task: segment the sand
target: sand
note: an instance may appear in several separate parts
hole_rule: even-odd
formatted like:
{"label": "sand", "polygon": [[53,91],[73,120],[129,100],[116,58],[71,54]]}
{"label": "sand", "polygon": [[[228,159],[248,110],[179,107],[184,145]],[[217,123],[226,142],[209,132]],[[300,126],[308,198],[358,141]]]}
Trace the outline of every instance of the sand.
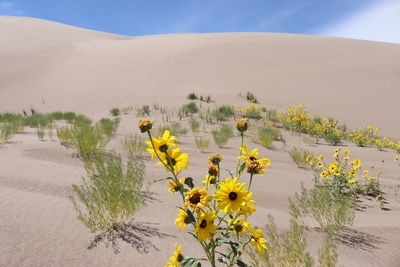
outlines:
{"label": "sand", "polygon": [[[370,124],[380,128],[383,134],[400,139],[400,133],[398,100],[400,96],[400,45],[356,40],[302,35],[257,33],[185,34],[131,37],[102,33],[37,19],[17,17],[0,17],[0,112],[21,112],[32,107],[40,112],[73,111],[86,114],[96,119],[106,116],[112,107],[126,107],[157,103],[175,112],[183,104],[187,93],[210,94],[216,102],[202,105],[213,107],[218,104],[246,105],[240,94],[250,90],[256,94],[260,102],[278,110],[290,105],[304,104],[313,112],[327,114],[355,129]],[[85,171],[79,159],[73,157],[73,151],[63,147],[56,141],[39,142],[33,129],[27,129],[27,133],[15,135],[11,143],[0,145],[0,266],[163,266],[172,252],[174,243],[183,241],[185,254],[198,254],[200,249],[187,233],[178,231],[174,223],[179,202],[177,197],[167,193],[167,186],[163,183],[152,184],[151,191],[158,194],[155,200],[139,210],[135,217],[137,221],[154,223],[159,232],[175,236],[151,240],[159,250],[141,254],[121,241],[119,254],[101,244],[96,248],[88,251],[87,246],[94,236],[79,220],[68,197],[71,193],[71,184],[80,182]],[[346,143],[355,157],[360,157],[367,166],[375,166],[383,171],[381,182],[389,211],[381,210],[374,199],[363,199],[365,210],[357,212],[354,226],[348,232],[349,242],[339,242],[339,266],[400,266],[400,202],[395,199],[394,186],[400,183],[400,168],[393,163],[394,151],[379,151],[374,148],[357,148],[354,144]],[[326,145],[306,145],[301,141],[301,137],[284,132],[288,140],[285,152],[279,142],[272,151],[260,147],[260,153],[270,158],[273,166],[263,177],[256,177],[254,195],[258,210],[251,220],[255,225],[265,226],[267,214],[272,214],[282,230],[288,226],[288,198],[298,191],[301,182],[311,185],[312,173],[296,167],[286,152],[292,146],[301,145],[317,153],[331,154],[334,147]],[[181,139],[181,150],[190,154],[190,171],[182,174],[202,179],[206,171],[206,159],[210,153],[200,153],[195,146],[193,136],[189,135]],[[123,115],[120,129],[108,148],[121,152],[120,138],[137,131],[135,113]],[[225,150],[211,144],[209,152],[222,152],[226,167],[233,167],[240,140],[236,137],[229,141]],[[154,168],[154,162],[146,161],[146,183],[164,176],[163,168]],[[308,233],[310,246],[315,254],[323,236],[312,228]],[[162,117],[155,112],[152,117],[160,122]]]}

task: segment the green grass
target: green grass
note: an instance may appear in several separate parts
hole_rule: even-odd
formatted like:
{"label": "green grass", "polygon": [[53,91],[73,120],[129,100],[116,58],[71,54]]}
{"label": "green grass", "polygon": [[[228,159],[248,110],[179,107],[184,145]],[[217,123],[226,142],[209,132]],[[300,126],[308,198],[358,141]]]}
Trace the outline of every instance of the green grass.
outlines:
{"label": "green grass", "polygon": [[193,134],[195,134],[199,133],[201,125],[201,122],[195,118],[190,118],[188,122],[189,124],[189,126]]}
{"label": "green grass", "polygon": [[100,128],[103,133],[109,137],[112,137],[116,132],[120,123],[120,118],[110,119],[106,118],[102,118],[98,123],[98,127]]}
{"label": "green grass", "polygon": [[4,123],[0,123],[0,141],[1,143],[5,143],[9,142],[15,133],[13,129],[13,127],[12,123],[6,122]]}
{"label": "green grass", "polygon": [[140,136],[136,134],[135,135],[127,136],[123,139],[121,143],[124,150],[130,157],[143,157],[143,154],[146,150],[147,146],[144,139]]}
{"label": "green grass", "polygon": [[248,91],[246,94],[246,100],[253,103],[257,103],[258,102],[256,97],[253,93]]}
{"label": "green grass", "polygon": [[148,105],[145,105],[141,106],[141,107],[137,109],[137,116],[141,117],[150,116],[150,106]]}
{"label": "green grass", "polygon": [[271,148],[272,146],[273,141],[278,140],[280,140],[281,134],[279,129],[268,126],[264,126],[259,128],[258,129],[256,135],[252,137],[252,141],[261,145],[267,148]]}
{"label": "green grass", "polygon": [[309,165],[308,159],[312,158],[314,157],[313,153],[307,150],[300,147],[294,147],[289,151],[289,155],[299,168],[310,168],[310,163]]}
{"label": "green grass", "polygon": [[196,102],[189,102],[191,103],[184,104],[179,110],[179,116],[182,117],[190,116],[191,115],[198,112],[199,110],[198,106],[197,106]]}
{"label": "green grass", "polygon": [[168,124],[159,126],[155,128],[154,127],[153,133],[154,137],[161,137],[163,134],[165,130],[169,130],[171,135],[172,135],[178,138],[187,134],[188,133],[188,129],[183,126],[182,125],[181,123],[177,122],[171,122]]}
{"label": "green grass", "polygon": [[119,108],[115,107],[110,110],[110,114],[115,117],[119,116],[121,114],[121,110]]}
{"label": "green grass", "polygon": [[73,185],[74,196],[69,197],[78,213],[78,218],[92,231],[106,230],[123,223],[131,217],[144,202],[143,194],[141,191],[143,185],[144,171],[145,166],[142,160],[135,158],[130,158],[125,166],[119,155],[113,153],[108,155],[98,155],[91,161],[86,164],[87,177],[82,179],[82,184],[78,185]]}
{"label": "green grass", "polygon": [[220,147],[224,147],[227,143],[232,136],[233,138],[233,132],[232,127],[228,126],[223,126],[218,129],[211,131],[215,144]]}
{"label": "green grass", "polygon": [[196,94],[192,92],[193,93],[189,93],[187,97],[187,99],[192,100],[197,100],[199,98]]}
{"label": "green grass", "polygon": [[208,148],[210,143],[210,139],[203,137],[195,137],[195,142],[198,149],[202,152],[206,152]]}
{"label": "green grass", "polygon": [[234,107],[229,105],[222,105],[218,107],[211,112],[211,116],[217,120],[218,122],[220,121],[224,121],[234,116],[235,112]]}

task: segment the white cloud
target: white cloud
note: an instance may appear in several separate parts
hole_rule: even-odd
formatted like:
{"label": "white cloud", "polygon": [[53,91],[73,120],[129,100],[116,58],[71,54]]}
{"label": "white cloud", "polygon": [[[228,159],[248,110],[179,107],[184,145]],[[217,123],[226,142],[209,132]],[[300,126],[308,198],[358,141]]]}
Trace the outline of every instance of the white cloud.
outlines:
{"label": "white cloud", "polygon": [[25,12],[21,9],[17,3],[8,2],[4,2],[0,1],[0,15],[17,16],[21,16],[25,14]]}
{"label": "white cloud", "polygon": [[322,35],[369,40],[387,42],[400,43],[400,1],[396,0],[385,1],[380,1],[364,10],[353,15],[347,19],[330,28],[318,33]]}

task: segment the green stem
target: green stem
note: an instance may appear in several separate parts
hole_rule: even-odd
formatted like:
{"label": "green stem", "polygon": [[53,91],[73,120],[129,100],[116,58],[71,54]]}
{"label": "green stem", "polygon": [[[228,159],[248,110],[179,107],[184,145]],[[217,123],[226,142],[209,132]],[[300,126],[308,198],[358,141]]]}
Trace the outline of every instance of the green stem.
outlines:
{"label": "green stem", "polygon": [[[244,141],[244,134],[245,133],[241,132],[241,143],[239,157],[242,156],[242,149]],[[239,174],[238,174],[240,163],[240,159],[238,159],[237,162],[236,173],[235,171],[236,176],[237,178]]]}
{"label": "green stem", "polygon": [[253,173],[250,174],[250,179],[249,183],[248,190],[250,190],[252,182],[253,177]]}

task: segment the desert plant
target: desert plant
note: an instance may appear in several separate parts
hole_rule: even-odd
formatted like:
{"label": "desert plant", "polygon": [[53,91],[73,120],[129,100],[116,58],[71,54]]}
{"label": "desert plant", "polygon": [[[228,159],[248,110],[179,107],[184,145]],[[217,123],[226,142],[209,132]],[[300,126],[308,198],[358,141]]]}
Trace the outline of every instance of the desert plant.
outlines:
{"label": "desert plant", "polygon": [[334,241],[334,239],[333,235],[326,235],[323,247],[319,250],[319,256],[318,261],[321,267],[322,266],[331,267],[335,267],[336,265],[337,260],[338,256],[337,251],[337,247]]}
{"label": "desert plant", "polygon": [[75,123],[72,128],[72,144],[75,149],[80,156],[85,160],[91,159],[93,157],[102,152],[110,140],[109,137],[104,134],[99,127],[86,123],[78,123],[80,124]]}
{"label": "desert plant", "polygon": [[211,112],[211,116],[217,120],[218,121],[223,121],[233,116],[235,113],[234,107],[229,105],[222,105],[218,107]]}
{"label": "desert plant", "polygon": [[226,144],[233,135],[233,132],[232,127],[228,126],[223,126],[218,129],[211,131],[214,141],[219,147],[222,147],[226,145]]}
{"label": "desert plant", "polygon": [[0,123],[0,141],[1,143],[5,143],[10,141],[15,132],[13,131],[13,127],[12,123],[6,122],[4,123]]}
{"label": "desert plant", "polygon": [[136,134],[135,135],[127,136],[122,140],[122,146],[125,152],[131,157],[141,157],[143,156],[143,152],[145,152],[147,147],[145,142],[143,138]]}
{"label": "desert plant", "polygon": [[189,124],[189,126],[193,134],[197,134],[199,132],[201,124],[200,121],[199,121],[195,118],[190,118],[188,122]]}
{"label": "desert plant", "polygon": [[121,113],[120,109],[117,107],[115,107],[110,110],[110,114],[115,117],[119,116]]}
{"label": "desert plant", "polygon": [[202,137],[195,137],[195,142],[198,149],[202,152],[206,152],[209,146],[210,140],[208,138]]}
{"label": "desert plant", "polygon": [[115,134],[117,130],[121,119],[119,118],[111,119],[103,118],[99,121],[98,126],[102,132],[109,137],[111,137]]}
{"label": "desert plant", "polygon": [[188,94],[187,99],[192,100],[197,100],[198,98],[198,96],[194,93],[193,92]]}
{"label": "desert plant", "polygon": [[158,137],[162,136],[165,131],[165,130],[169,130],[171,134],[177,137],[178,138],[187,134],[188,133],[188,129],[182,126],[182,124],[178,122],[171,122],[168,124],[159,126],[154,129],[154,135]]}
{"label": "desert plant", "polygon": [[73,185],[73,190],[75,195],[70,197],[79,215],[78,218],[92,231],[106,230],[123,223],[133,215],[144,202],[142,190],[145,164],[138,158],[134,157],[129,159],[125,167],[119,155],[112,153],[108,155],[98,155],[86,164],[87,178],[82,177],[83,183],[80,185]]}
{"label": "desert plant", "polygon": [[144,105],[142,106],[138,109],[137,110],[137,116],[142,117],[146,116],[150,116],[150,106],[148,105]]}
{"label": "desert plant", "polygon": [[310,168],[311,166],[309,162],[311,158],[315,158],[314,157],[313,153],[307,150],[300,147],[293,147],[289,152],[289,154],[291,158],[296,164],[299,168]]}
{"label": "desert plant", "polygon": [[248,91],[246,94],[246,100],[253,103],[257,103],[258,102],[256,97],[253,93]]}
{"label": "desert plant", "polygon": [[74,112],[65,112],[63,115],[63,119],[70,123],[73,123],[75,121],[76,115]]}
{"label": "desert plant", "polygon": [[199,109],[198,108],[196,102],[192,102],[185,104],[180,108],[179,112],[179,116],[181,117],[185,117],[193,114],[198,112]]}
{"label": "desert plant", "polygon": [[272,147],[272,142],[276,140],[280,140],[281,135],[279,129],[271,127],[272,126],[265,126],[258,128],[257,133],[253,138],[252,136],[252,141],[259,144],[263,146],[263,147],[270,148]]}
{"label": "desert plant", "polygon": [[59,126],[61,127],[57,127],[56,130],[57,136],[61,145],[68,147],[72,147],[73,143],[73,134],[71,128],[66,126]]}
{"label": "desert plant", "polygon": [[45,128],[41,126],[40,126],[36,129],[36,133],[38,137],[38,138],[40,141],[44,141],[45,133]]}

